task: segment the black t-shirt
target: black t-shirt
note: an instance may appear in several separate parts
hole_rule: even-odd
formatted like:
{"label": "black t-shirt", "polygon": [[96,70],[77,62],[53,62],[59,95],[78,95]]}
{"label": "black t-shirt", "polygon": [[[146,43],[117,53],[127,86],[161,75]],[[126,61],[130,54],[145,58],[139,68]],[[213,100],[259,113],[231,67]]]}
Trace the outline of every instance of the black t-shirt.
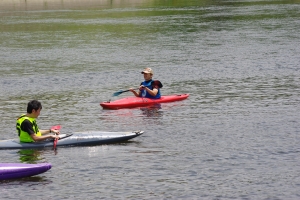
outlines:
{"label": "black t-shirt", "polygon": [[32,123],[27,119],[26,119],[22,122],[21,127],[21,129],[29,134],[29,135],[34,134],[36,133],[34,132]]}

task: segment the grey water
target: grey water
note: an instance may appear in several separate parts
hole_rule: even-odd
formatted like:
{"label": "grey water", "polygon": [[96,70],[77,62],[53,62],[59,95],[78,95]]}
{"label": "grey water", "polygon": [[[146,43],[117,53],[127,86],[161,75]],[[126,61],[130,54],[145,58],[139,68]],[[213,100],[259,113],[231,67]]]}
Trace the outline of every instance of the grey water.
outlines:
{"label": "grey water", "polygon": [[[300,122],[300,0],[280,1],[242,0],[224,1],[207,0],[189,1],[157,1],[153,0],[129,1],[12,1],[5,0],[0,2],[0,140],[16,138],[15,121],[20,114],[25,113],[28,100],[37,99],[42,102],[43,108],[37,121],[40,127],[46,129],[59,123],[62,127],[61,133],[92,130],[103,131],[124,131],[145,130],[144,134],[127,142],[109,145],[81,147],[58,148],[56,155],[51,149],[27,150],[1,150],[0,162],[11,163],[52,163],[52,169],[34,177],[0,182],[0,199],[217,199],[300,199]],[[189,98],[183,101],[162,104],[158,107],[112,110],[103,110],[98,103],[133,95],[127,92],[117,97],[112,97],[113,92],[138,86],[144,78],[140,73],[146,66],[154,69],[154,78],[163,82],[162,95],[189,93]]]}

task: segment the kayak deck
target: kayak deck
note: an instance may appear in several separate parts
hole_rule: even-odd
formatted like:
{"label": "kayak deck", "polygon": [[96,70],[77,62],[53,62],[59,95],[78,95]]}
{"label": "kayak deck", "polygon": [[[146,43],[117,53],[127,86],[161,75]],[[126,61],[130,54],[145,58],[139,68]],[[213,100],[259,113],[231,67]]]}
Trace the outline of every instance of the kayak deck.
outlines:
{"label": "kayak deck", "polygon": [[[144,131],[122,132],[109,132],[91,131],[86,132],[76,132],[72,134],[67,135],[62,138],[58,140],[56,145],[57,147],[68,146],[78,146],[99,145],[108,144],[121,142],[126,141],[139,136],[144,133]],[[0,149],[31,149],[40,148],[53,147],[53,140],[46,140],[41,142],[25,143],[20,142],[19,139],[12,139],[8,140],[0,140]]]}
{"label": "kayak deck", "polygon": [[155,104],[165,103],[169,102],[180,101],[188,98],[189,96],[189,94],[176,94],[178,95],[173,95],[163,96],[159,99],[154,99],[139,97],[128,97],[113,101],[109,102],[104,102],[100,103],[100,107],[101,106],[105,109],[119,109],[126,108],[143,107]]}

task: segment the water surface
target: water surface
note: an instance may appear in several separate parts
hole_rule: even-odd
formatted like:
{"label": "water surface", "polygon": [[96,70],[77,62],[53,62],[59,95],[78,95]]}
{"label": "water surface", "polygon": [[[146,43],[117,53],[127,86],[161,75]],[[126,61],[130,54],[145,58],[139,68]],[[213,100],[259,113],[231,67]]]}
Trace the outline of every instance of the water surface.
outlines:
{"label": "water surface", "polygon": [[[300,45],[299,28],[300,6],[299,1],[155,1],[87,1],[51,1],[35,2],[4,1],[0,2],[0,101],[1,123],[0,139],[16,138],[15,121],[18,116],[26,111],[28,100],[37,99],[43,103],[43,109],[38,120],[39,127],[46,129],[56,124],[61,124],[64,133],[87,130],[120,131],[144,130],[145,134],[128,142],[120,144],[86,147],[59,148],[56,156],[51,149],[22,151],[16,150],[2,150],[0,158],[1,162],[49,163],[53,166],[51,170],[38,176],[19,180],[1,182],[1,197],[11,199],[29,198],[50,199],[241,199],[299,199],[299,167],[300,71]],[[115,110],[103,110],[98,103],[133,95],[127,92],[117,97],[110,96],[116,91],[138,86],[144,78],[140,73],[145,66],[154,69],[154,78],[163,82],[162,94],[190,93],[190,97],[185,101],[163,104],[159,107]]]}

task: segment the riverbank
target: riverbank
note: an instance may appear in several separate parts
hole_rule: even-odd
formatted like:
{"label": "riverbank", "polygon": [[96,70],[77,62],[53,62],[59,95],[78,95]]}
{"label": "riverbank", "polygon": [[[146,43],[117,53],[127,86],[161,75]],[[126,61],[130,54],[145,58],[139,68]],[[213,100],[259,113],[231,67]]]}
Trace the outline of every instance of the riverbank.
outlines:
{"label": "riverbank", "polygon": [[[86,1],[80,0],[1,0],[0,3],[0,11],[22,11],[45,10],[66,9],[89,8],[102,8],[100,7],[107,8],[112,8],[119,7],[125,4],[124,0],[85,0]],[[126,0],[126,4],[132,4],[132,6],[137,6],[143,4],[152,2],[152,0]]]}

